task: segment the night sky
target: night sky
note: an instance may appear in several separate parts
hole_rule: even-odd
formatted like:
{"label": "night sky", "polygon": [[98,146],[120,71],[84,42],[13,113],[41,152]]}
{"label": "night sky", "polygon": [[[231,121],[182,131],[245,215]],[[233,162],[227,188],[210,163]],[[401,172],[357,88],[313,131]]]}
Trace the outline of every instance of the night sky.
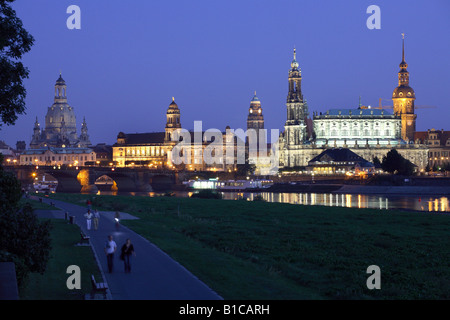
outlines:
{"label": "night sky", "polygon": [[[436,107],[417,109],[417,131],[434,128],[449,130],[450,40],[450,0],[408,1],[355,0],[351,1],[289,1],[235,0],[175,1],[135,0],[131,1],[101,0],[18,0],[13,4],[26,29],[35,37],[35,44],[22,60],[30,71],[30,78],[25,81],[27,92],[27,114],[19,116],[15,126],[4,126],[0,133],[0,139],[15,148],[16,140],[24,140],[29,145],[36,115],[43,128],[46,109],[53,104],[54,86],[60,71],[68,86],[68,102],[75,110],[79,135],[82,119],[86,117],[91,142],[113,144],[120,130],[127,133],[164,131],[165,113],[173,95],[181,111],[181,123],[184,128],[192,130],[194,120],[203,120],[203,128],[245,128],[249,105],[255,89],[262,105],[266,128],[282,129],[286,119],[287,78],[294,46],[302,72],[302,90],[311,111],[323,112],[331,108],[357,108],[360,95],[364,105],[377,106],[379,98],[383,98],[383,105],[392,105],[392,93],[397,84],[397,74],[401,60],[401,33],[405,32],[405,47],[411,86],[416,92],[416,105]],[[66,8],[73,3],[81,8],[81,30],[68,30]],[[381,30],[368,30],[366,8],[373,3],[381,8]]]}

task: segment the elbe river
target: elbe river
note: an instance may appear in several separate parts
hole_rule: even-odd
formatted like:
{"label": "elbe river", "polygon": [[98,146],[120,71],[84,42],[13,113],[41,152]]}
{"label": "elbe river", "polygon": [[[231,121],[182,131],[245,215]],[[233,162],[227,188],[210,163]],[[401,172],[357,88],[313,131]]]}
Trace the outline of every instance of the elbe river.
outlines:
{"label": "elbe river", "polygon": [[[251,202],[259,194],[266,202],[271,202],[288,203],[302,205],[314,205],[359,208],[369,208],[385,210],[394,209],[401,209],[428,212],[450,212],[448,197],[440,196],[419,196],[375,195],[353,194],[315,193],[286,193],[264,192],[253,193],[249,192],[221,192],[224,200],[231,200],[246,199]],[[120,193],[109,191],[99,191],[97,195],[124,195],[147,196],[153,197],[165,194],[152,192],[136,192]],[[188,197],[194,192],[180,191],[174,191],[175,197]]]}

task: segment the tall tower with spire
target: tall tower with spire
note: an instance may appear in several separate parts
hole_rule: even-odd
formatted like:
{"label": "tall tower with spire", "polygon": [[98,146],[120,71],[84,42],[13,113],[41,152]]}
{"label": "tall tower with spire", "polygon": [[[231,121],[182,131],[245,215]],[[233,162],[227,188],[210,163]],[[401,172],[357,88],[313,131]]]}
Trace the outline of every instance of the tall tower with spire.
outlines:
{"label": "tall tower with spire", "polygon": [[167,120],[165,128],[165,139],[163,139],[167,142],[171,141],[172,139],[173,132],[177,129],[181,129],[180,115],[180,111],[177,104],[175,103],[174,98],[173,96],[172,98],[172,102],[169,106],[166,114]]}
{"label": "tall tower with spire", "polygon": [[287,120],[285,124],[285,145],[287,148],[303,144],[307,140],[306,129],[306,120],[309,115],[306,100],[304,101],[301,86],[301,79],[302,81],[301,70],[296,59],[296,50],[294,47],[293,59],[288,76],[288,83],[289,85],[286,105],[287,107]]}
{"label": "tall tower with spire", "polygon": [[261,103],[259,99],[256,95],[256,91],[255,90],[254,96],[251,101],[250,104],[249,113],[247,119],[247,130],[251,129],[255,130],[258,141],[259,141],[259,135],[260,129],[264,129],[264,116],[263,118]]}
{"label": "tall tower with spire", "polygon": [[400,64],[400,70],[398,73],[398,85],[395,89],[392,96],[394,108],[394,114],[401,117],[401,136],[403,140],[408,141],[414,140],[414,133],[416,129],[416,118],[417,116],[414,109],[415,93],[413,89],[409,85],[409,73],[407,70],[408,65],[405,61],[404,34],[402,34],[402,60]]}
{"label": "tall tower with spire", "polygon": [[35,126],[34,124],[32,139],[30,143],[30,147],[33,148],[38,148],[41,138],[41,132],[40,125],[38,121],[38,119],[36,116]]}

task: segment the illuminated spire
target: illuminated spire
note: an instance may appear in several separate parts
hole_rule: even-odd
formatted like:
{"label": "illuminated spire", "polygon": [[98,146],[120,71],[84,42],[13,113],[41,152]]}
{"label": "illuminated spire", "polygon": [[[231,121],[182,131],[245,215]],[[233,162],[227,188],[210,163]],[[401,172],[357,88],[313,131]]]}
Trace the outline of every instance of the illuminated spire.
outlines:
{"label": "illuminated spire", "polygon": [[402,35],[402,61],[405,61],[404,48],[404,38],[405,34],[403,32]]}
{"label": "illuminated spire", "polygon": [[293,60],[291,63],[291,68],[295,70],[298,69],[299,65],[297,61],[296,60],[296,49],[294,45]]}

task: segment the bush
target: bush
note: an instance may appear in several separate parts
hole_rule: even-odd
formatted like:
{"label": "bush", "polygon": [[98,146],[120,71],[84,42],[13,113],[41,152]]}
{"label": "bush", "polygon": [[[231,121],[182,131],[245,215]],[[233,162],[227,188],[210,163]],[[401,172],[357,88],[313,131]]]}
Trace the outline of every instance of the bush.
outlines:
{"label": "bush", "polygon": [[253,201],[265,201],[261,195],[256,195],[253,199]]}

